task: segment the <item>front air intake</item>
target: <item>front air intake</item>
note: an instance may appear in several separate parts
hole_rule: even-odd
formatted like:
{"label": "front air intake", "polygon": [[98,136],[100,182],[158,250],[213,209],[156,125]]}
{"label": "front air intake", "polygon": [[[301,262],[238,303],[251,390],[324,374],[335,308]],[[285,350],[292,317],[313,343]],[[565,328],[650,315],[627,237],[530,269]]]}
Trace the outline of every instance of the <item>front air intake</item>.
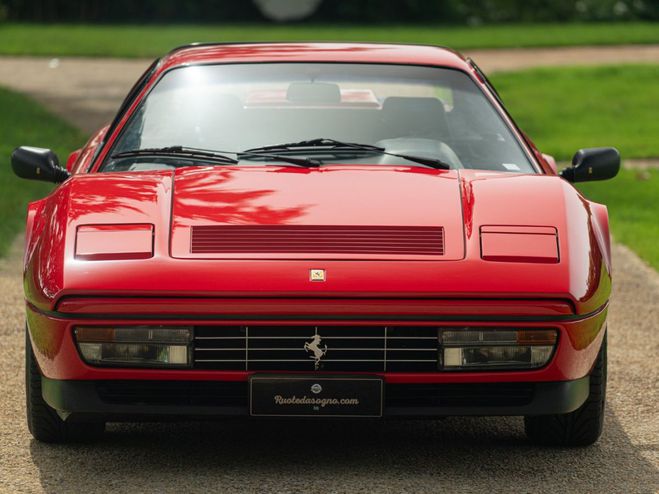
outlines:
{"label": "front air intake", "polygon": [[438,256],[444,255],[444,227],[382,226],[317,226],[295,225],[258,226],[246,225],[204,225],[192,227],[191,238],[191,254],[239,254],[243,253],[256,254],[287,254],[292,253],[341,254],[407,255]]}

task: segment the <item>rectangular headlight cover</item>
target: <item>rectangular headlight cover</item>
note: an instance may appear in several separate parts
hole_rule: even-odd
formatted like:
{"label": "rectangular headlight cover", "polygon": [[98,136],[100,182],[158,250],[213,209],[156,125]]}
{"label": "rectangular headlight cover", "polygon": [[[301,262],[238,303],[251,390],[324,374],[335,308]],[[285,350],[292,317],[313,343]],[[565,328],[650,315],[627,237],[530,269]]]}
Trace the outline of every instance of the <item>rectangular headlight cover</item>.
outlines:
{"label": "rectangular headlight cover", "polygon": [[557,331],[552,329],[525,330],[505,329],[466,329],[440,329],[439,336],[442,352],[442,361],[444,370],[524,369],[538,368],[546,365],[553,353],[557,340]]}
{"label": "rectangular headlight cover", "polygon": [[153,257],[153,224],[108,224],[104,225],[79,225],[76,232],[75,253],[75,258],[83,260],[112,260],[145,259]]}
{"label": "rectangular headlight cover", "polygon": [[481,257],[485,261],[543,263],[559,263],[558,234],[556,227],[530,226],[480,226]]}
{"label": "rectangular headlight cover", "polygon": [[151,327],[79,327],[75,329],[75,338],[82,357],[88,363],[101,366],[182,367],[189,367],[191,362],[192,327],[169,327],[155,326]]}

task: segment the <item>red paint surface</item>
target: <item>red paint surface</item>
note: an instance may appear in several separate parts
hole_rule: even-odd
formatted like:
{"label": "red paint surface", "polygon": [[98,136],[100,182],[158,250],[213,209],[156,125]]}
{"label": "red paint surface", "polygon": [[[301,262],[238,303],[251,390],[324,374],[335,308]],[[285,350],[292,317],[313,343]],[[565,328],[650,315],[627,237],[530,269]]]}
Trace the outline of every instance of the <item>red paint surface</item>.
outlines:
{"label": "red paint surface", "polygon": [[278,316],[293,315],[311,317],[322,315],[343,315],[356,316],[371,315],[395,317],[396,315],[433,316],[455,316],[468,317],[475,314],[483,316],[546,316],[550,317],[572,315],[574,310],[569,302],[557,300],[507,300],[432,299],[318,298],[295,298],[286,299],[264,298],[175,298],[77,297],[71,296],[63,299],[56,307],[57,311],[69,314],[73,317],[87,314],[154,315],[231,315]]}
{"label": "red paint surface", "polygon": [[[174,190],[172,218],[172,255],[177,258],[222,259],[370,259],[412,259],[448,261],[464,258],[464,249],[459,186],[456,172],[430,170],[417,167],[365,166],[333,165],[314,170],[291,167],[227,168],[208,167],[178,168],[174,176]],[[314,227],[343,226],[355,229],[362,227],[443,227],[445,240],[443,256],[425,255],[336,254],[318,253],[311,247],[308,252],[280,253],[273,251],[260,254],[192,253],[190,247],[191,227],[210,225],[294,225]]]}

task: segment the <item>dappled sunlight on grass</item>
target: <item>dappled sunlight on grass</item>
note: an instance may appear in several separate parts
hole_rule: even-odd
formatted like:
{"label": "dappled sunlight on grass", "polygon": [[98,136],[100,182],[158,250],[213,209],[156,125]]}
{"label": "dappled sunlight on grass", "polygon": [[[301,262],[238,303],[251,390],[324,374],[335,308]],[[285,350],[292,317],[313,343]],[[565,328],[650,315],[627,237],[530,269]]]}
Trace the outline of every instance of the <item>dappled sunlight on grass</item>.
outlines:
{"label": "dappled sunlight on grass", "polygon": [[659,209],[659,170],[621,170],[620,174],[610,181],[579,184],[578,187],[588,199],[608,205],[612,233],[615,240],[630,247],[655,269],[659,269]]}
{"label": "dappled sunlight on grass", "polygon": [[14,175],[10,165],[10,154],[15,147],[23,145],[52,148],[58,153],[60,159],[63,163],[71,151],[85,142],[82,135],[72,127],[49,113],[36,103],[22,95],[0,88],[0,107],[2,111],[0,118],[0,256],[4,256],[15,237],[24,227],[27,202],[45,196],[52,188],[51,184],[20,179]]}

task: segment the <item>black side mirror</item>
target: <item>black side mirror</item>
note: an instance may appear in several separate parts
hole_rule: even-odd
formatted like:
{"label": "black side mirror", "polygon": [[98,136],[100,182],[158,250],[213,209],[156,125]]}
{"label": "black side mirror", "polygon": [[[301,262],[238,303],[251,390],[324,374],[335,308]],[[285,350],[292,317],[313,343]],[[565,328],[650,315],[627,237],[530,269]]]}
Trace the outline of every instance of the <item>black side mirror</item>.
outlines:
{"label": "black side mirror", "polygon": [[565,179],[571,182],[580,182],[602,180],[610,179],[616,176],[619,170],[621,160],[620,155],[617,149],[609,147],[603,147],[601,148],[589,148],[579,150],[574,156],[572,160],[572,167],[565,169],[559,174]]}
{"label": "black side mirror", "polygon": [[65,169],[61,167],[57,155],[52,151],[48,149],[24,146],[16,148],[12,153],[11,158],[12,169],[17,176],[23,178],[58,183],[65,181],[70,175]]}

